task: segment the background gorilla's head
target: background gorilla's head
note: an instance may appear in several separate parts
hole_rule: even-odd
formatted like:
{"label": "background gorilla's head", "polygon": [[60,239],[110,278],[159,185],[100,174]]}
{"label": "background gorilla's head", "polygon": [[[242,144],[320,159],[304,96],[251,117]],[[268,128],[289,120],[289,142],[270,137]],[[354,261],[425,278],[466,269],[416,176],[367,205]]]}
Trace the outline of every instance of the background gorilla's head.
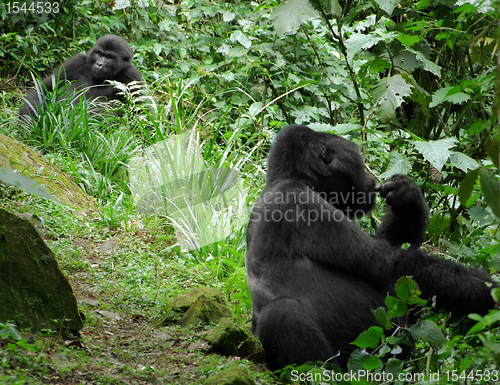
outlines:
{"label": "background gorilla's head", "polygon": [[357,145],[347,140],[332,134],[317,132],[305,126],[291,125],[286,128],[277,135],[268,159],[267,184],[270,185],[287,179],[298,180],[306,184],[326,198],[329,202],[349,216],[357,213],[369,211],[374,205],[376,193],[374,192],[375,180],[371,175],[366,172],[361,154]]}
{"label": "background gorilla's head", "polygon": [[121,37],[114,35],[105,35],[97,40],[93,48],[87,54],[93,77],[98,80],[103,79],[114,79],[119,72],[131,65],[131,61],[133,53],[126,41]]}

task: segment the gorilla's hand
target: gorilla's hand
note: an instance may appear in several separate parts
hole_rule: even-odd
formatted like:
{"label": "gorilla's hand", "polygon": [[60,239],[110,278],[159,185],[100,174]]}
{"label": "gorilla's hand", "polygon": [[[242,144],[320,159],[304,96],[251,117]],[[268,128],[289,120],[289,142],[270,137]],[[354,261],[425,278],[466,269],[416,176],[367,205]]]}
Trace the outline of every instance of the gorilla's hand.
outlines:
{"label": "gorilla's hand", "polygon": [[380,194],[386,201],[389,206],[380,226],[377,231],[377,237],[385,238],[392,244],[397,246],[407,242],[413,245],[420,245],[423,240],[425,230],[427,226],[429,213],[427,204],[419,187],[408,177],[404,175],[395,175],[383,182],[380,188]]}
{"label": "gorilla's hand", "polygon": [[400,215],[412,215],[425,213],[427,216],[428,210],[427,204],[419,187],[415,183],[415,182],[405,175],[395,175],[383,182],[380,188],[380,193],[395,214]]}

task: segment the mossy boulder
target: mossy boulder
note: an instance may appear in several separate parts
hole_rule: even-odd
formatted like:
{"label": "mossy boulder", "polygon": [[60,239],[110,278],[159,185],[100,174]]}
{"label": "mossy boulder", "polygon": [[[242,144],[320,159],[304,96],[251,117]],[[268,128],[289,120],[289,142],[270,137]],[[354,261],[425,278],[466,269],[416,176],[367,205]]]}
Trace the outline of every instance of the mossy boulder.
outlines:
{"label": "mossy boulder", "polygon": [[225,355],[235,355],[241,357],[247,357],[251,358],[255,361],[262,361],[263,357],[263,351],[258,340],[246,326],[237,323],[230,319],[222,319],[214,329],[210,331],[206,337],[206,339],[211,345],[214,351],[219,352]]}
{"label": "mossy boulder", "polygon": [[0,208],[0,323],[12,322],[21,328],[28,328],[38,331],[43,329],[62,330],[65,335],[76,332],[81,329],[83,325],[77,309],[77,302],[70,285],[58,264],[53,253],[46,245],[33,225],[27,220],[22,219]]}
{"label": "mossy boulder", "polygon": [[185,312],[177,323],[183,326],[193,325],[200,322],[204,323],[215,322],[215,323],[224,318],[230,318],[232,314],[230,307],[224,295],[219,289],[213,288],[196,288],[189,291],[185,294],[169,301],[169,305],[173,308]]}
{"label": "mossy boulder", "polygon": [[97,206],[95,199],[86,194],[77,184],[73,182],[69,176],[58,169],[42,156],[26,145],[10,137],[0,134],[0,168],[5,168],[9,167],[38,182],[62,203],[78,210],[95,210]]}
{"label": "mossy boulder", "polygon": [[241,366],[236,366],[229,368],[222,371],[206,380],[204,384],[207,385],[254,385],[256,384],[254,380],[249,372],[245,367]]}

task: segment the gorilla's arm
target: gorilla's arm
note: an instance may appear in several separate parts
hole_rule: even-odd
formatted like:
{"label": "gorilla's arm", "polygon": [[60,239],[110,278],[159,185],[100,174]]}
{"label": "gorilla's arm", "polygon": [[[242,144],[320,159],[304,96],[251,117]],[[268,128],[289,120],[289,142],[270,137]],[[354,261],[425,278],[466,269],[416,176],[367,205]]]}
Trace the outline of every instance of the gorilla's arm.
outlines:
{"label": "gorilla's arm", "polygon": [[133,81],[138,81],[142,80],[142,76],[140,72],[138,71],[136,67],[131,64],[130,64],[125,68],[119,72],[115,80],[116,80],[122,83],[127,84]]}
{"label": "gorilla's arm", "polygon": [[77,54],[72,57],[63,63],[63,65],[54,71],[54,74],[58,74],[59,71],[62,71],[61,74],[67,80],[71,82],[76,82],[78,86],[83,84],[92,85],[93,81],[91,74],[90,66],[88,64],[87,56],[84,54]]}
{"label": "gorilla's arm", "polygon": [[429,212],[427,204],[419,187],[408,177],[404,175],[394,175],[383,183],[380,189],[381,196],[387,200],[388,208],[376,233],[376,237],[386,239],[392,246],[399,246],[405,243],[410,243],[414,246],[418,246],[423,242],[425,230],[428,224],[428,218]]}
{"label": "gorilla's arm", "polygon": [[36,111],[46,98],[48,93],[52,92],[55,86],[61,86],[61,82],[65,83],[66,80],[72,82],[81,83],[85,84],[86,79],[84,75],[88,72],[86,57],[84,54],[77,54],[56,68],[51,75],[48,76],[43,79],[42,84],[38,83],[36,88],[30,90],[25,99],[25,101],[19,111],[19,115],[30,115]]}
{"label": "gorilla's arm", "polygon": [[422,252],[416,248],[407,250],[400,250],[400,258],[395,258],[394,271],[390,274],[396,279],[402,276],[412,276],[417,283],[422,293],[421,297],[428,300],[436,295],[436,304],[438,308],[462,314],[476,313],[483,314],[494,308],[495,303],[490,293],[495,284],[489,284],[491,278],[488,273],[478,268],[467,268],[460,264]]}

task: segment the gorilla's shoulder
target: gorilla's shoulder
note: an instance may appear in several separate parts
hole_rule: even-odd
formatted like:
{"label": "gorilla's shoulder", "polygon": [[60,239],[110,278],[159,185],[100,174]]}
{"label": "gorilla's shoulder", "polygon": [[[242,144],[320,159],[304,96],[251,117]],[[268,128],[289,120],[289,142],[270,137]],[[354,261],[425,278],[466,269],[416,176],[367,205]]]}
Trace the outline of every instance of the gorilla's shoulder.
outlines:
{"label": "gorilla's shoulder", "polygon": [[64,62],[63,66],[66,73],[67,80],[75,80],[78,78],[78,74],[85,73],[85,74],[90,70],[88,69],[87,56],[84,54],[77,54]]}
{"label": "gorilla's shoulder", "polygon": [[[267,205],[277,204],[279,205],[311,203],[316,193],[308,184],[300,181],[289,179],[285,179],[283,180],[279,180],[274,183],[268,183],[261,193],[259,199],[260,204]],[[315,199],[316,203],[319,200]]]}
{"label": "gorilla's shoulder", "polygon": [[119,82],[127,84],[133,81],[140,81],[142,80],[142,76],[135,66],[128,66],[121,70],[116,76],[114,80],[115,80]]}

